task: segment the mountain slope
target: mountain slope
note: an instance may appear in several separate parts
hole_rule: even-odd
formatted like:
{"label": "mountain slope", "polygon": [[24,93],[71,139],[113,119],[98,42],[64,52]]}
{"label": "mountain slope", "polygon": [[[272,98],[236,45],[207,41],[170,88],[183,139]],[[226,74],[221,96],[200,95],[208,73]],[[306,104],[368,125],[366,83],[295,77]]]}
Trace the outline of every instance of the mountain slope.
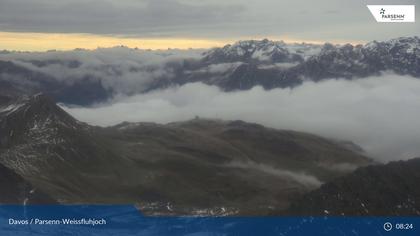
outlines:
{"label": "mountain slope", "polygon": [[[75,120],[60,108],[50,99],[42,94],[27,98],[23,98],[7,106],[0,110],[0,162],[20,175],[61,202],[81,202],[85,200],[85,195],[94,197],[100,192],[110,189],[103,185],[104,181],[117,185],[118,179],[105,173],[116,173],[124,172],[125,163],[120,163],[117,157],[103,147],[107,145],[91,133],[93,128]],[[115,168],[115,163],[119,163]]]}
{"label": "mountain slope", "polygon": [[233,207],[241,210],[243,214],[253,214],[260,211],[267,211],[287,206],[291,196],[297,195],[319,186],[322,182],[349,172],[335,167],[344,166],[359,166],[368,164],[369,160],[360,155],[336,145],[331,141],[312,135],[289,131],[279,131],[266,128],[262,126],[238,121],[232,122],[200,119],[164,125],[141,123],[136,124],[130,123],[123,124],[106,129],[112,134],[112,139],[121,145],[118,152],[137,162],[142,166],[148,166],[145,178],[150,179],[145,184],[147,188],[147,199],[150,195],[186,208],[193,202],[202,208],[208,209],[214,206],[221,208]]}
{"label": "mountain slope", "polygon": [[36,189],[29,183],[20,176],[15,173],[11,170],[4,166],[0,164],[0,203],[3,204],[52,204],[57,202],[46,194]]}
{"label": "mountain slope", "polygon": [[290,198],[307,192],[317,187],[322,183],[349,172],[353,169],[371,163],[369,159],[333,141],[309,134],[271,129],[259,125],[236,121],[226,121],[197,119],[189,121],[164,125],[149,123],[125,123],[112,127],[105,128],[93,127],[77,121],[66,113],[45,95],[37,95],[0,105],[0,163],[11,169],[29,181],[37,188],[63,203],[122,203],[137,204],[144,212],[152,214],[266,214],[276,209],[285,209],[289,204]]}
{"label": "mountain slope", "polygon": [[420,214],[420,191],[418,187],[420,180],[420,158],[404,161],[392,162],[385,165],[370,166],[361,168],[350,174],[333,181],[322,186],[318,189],[303,196],[300,200],[296,201],[286,213],[296,215],[334,215],[361,216],[365,215],[374,216],[412,216]]}

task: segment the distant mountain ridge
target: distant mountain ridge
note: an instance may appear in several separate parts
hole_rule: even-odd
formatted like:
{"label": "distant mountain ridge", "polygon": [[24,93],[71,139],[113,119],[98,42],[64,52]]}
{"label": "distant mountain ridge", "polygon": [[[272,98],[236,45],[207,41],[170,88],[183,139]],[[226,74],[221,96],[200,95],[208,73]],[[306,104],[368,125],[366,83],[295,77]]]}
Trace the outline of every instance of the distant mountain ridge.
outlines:
{"label": "distant mountain ridge", "polygon": [[327,43],[323,45],[305,44],[289,44],[267,40],[247,40],[205,51],[201,54],[172,51],[166,53],[131,49],[123,47],[90,51],[77,50],[68,52],[51,52],[38,54],[24,53],[4,53],[0,55],[0,91],[32,94],[40,92],[47,93],[62,103],[85,105],[108,100],[117,94],[131,95],[148,92],[154,90],[196,82],[217,86],[224,91],[246,90],[259,85],[266,89],[296,87],[306,81],[317,81],[340,78],[353,79],[379,75],[388,72],[420,78],[420,38],[415,37],[403,37],[381,42],[373,41],[364,45],[333,45]]}

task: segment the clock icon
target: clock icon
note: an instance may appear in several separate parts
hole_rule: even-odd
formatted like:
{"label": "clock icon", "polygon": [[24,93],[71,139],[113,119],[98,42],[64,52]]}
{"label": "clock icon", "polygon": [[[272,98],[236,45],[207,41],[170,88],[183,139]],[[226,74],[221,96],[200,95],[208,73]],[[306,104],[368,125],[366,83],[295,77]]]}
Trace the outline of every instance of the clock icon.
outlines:
{"label": "clock icon", "polygon": [[391,231],[393,227],[391,223],[390,222],[386,222],[383,226],[384,230],[387,231]]}

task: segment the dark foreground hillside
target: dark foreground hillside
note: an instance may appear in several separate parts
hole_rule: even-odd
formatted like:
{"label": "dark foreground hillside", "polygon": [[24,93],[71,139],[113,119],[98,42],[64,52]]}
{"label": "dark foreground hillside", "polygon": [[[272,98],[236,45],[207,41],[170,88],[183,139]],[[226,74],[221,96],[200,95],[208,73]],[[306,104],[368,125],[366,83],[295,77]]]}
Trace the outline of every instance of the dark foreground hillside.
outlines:
{"label": "dark foreground hillside", "polygon": [[420,158],[410,160],[394,162],[384,165],[370,166],[359,169],[348,175],[326,184],[303,197],[294,203],[286,214],[301,215],[340,215],[363,216],[367,215],[372,216],[405,216],[420,215]]}
{"label": "dark foreground hillside", "polygon": [[[135,204],[148,214],[261,215],[287,208],[291,200],[318,187],[322,184],[347,173],[358,167],[367,165],[372,162],[364,156],[336,142],[315,135],[291,131],[276,130],[240,121],[227,121],[199,119],[165,125],[150,123],[126,123],[106,128],[94,127],[78,121],[65,112],[46,96],[40,94],[35,96],[16,99],[4,98],[0,105],[0,163],[28,181],[34,188],[47,194],[61,203],[118,203]],[[9,189],[3,187],[0,191],[6,194]]]}
{"label": "dark foreground hillside", "polygon": [[0,192],[1,190],[0,199],[0,203],[5,204],[54,204],[57,202],[47,195],[48,194],[43,193],[35,188],[29,183],[23,179],[23,178],[6,167],[0,164]]}

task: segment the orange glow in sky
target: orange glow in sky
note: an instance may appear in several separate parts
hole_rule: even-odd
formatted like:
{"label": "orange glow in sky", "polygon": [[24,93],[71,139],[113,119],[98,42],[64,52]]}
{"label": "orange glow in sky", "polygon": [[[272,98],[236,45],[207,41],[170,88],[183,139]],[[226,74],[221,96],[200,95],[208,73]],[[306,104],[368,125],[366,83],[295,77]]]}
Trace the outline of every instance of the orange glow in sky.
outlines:
{"label": "orange glow in sky", "polygon": [[[262,39],[262,37],[254,37],[235,39],[206,39],[184,38],[140,38],[117,36],[109,36],[89,34],[69,34],[47,33],[10,32],[0,32],[0,50],[33,51],[62,50],[71,50],[76,48],[91,49],[95,49],[99,47],[110,47],[122,45],[132,48],[151,49],[159,49],[176,48],[180,49],[197,48],[205,48],[220,47],[238,40],[253,39]],[[290,43],[299,42],[303,42],[319,44],[325,42],[314,40],[302,40],[285,37],[266,37],[272,40],[282,40]],[[335,41],[334,43],[346,43],[346,41]],[[355,44],[364,42],[350,42]]]}

